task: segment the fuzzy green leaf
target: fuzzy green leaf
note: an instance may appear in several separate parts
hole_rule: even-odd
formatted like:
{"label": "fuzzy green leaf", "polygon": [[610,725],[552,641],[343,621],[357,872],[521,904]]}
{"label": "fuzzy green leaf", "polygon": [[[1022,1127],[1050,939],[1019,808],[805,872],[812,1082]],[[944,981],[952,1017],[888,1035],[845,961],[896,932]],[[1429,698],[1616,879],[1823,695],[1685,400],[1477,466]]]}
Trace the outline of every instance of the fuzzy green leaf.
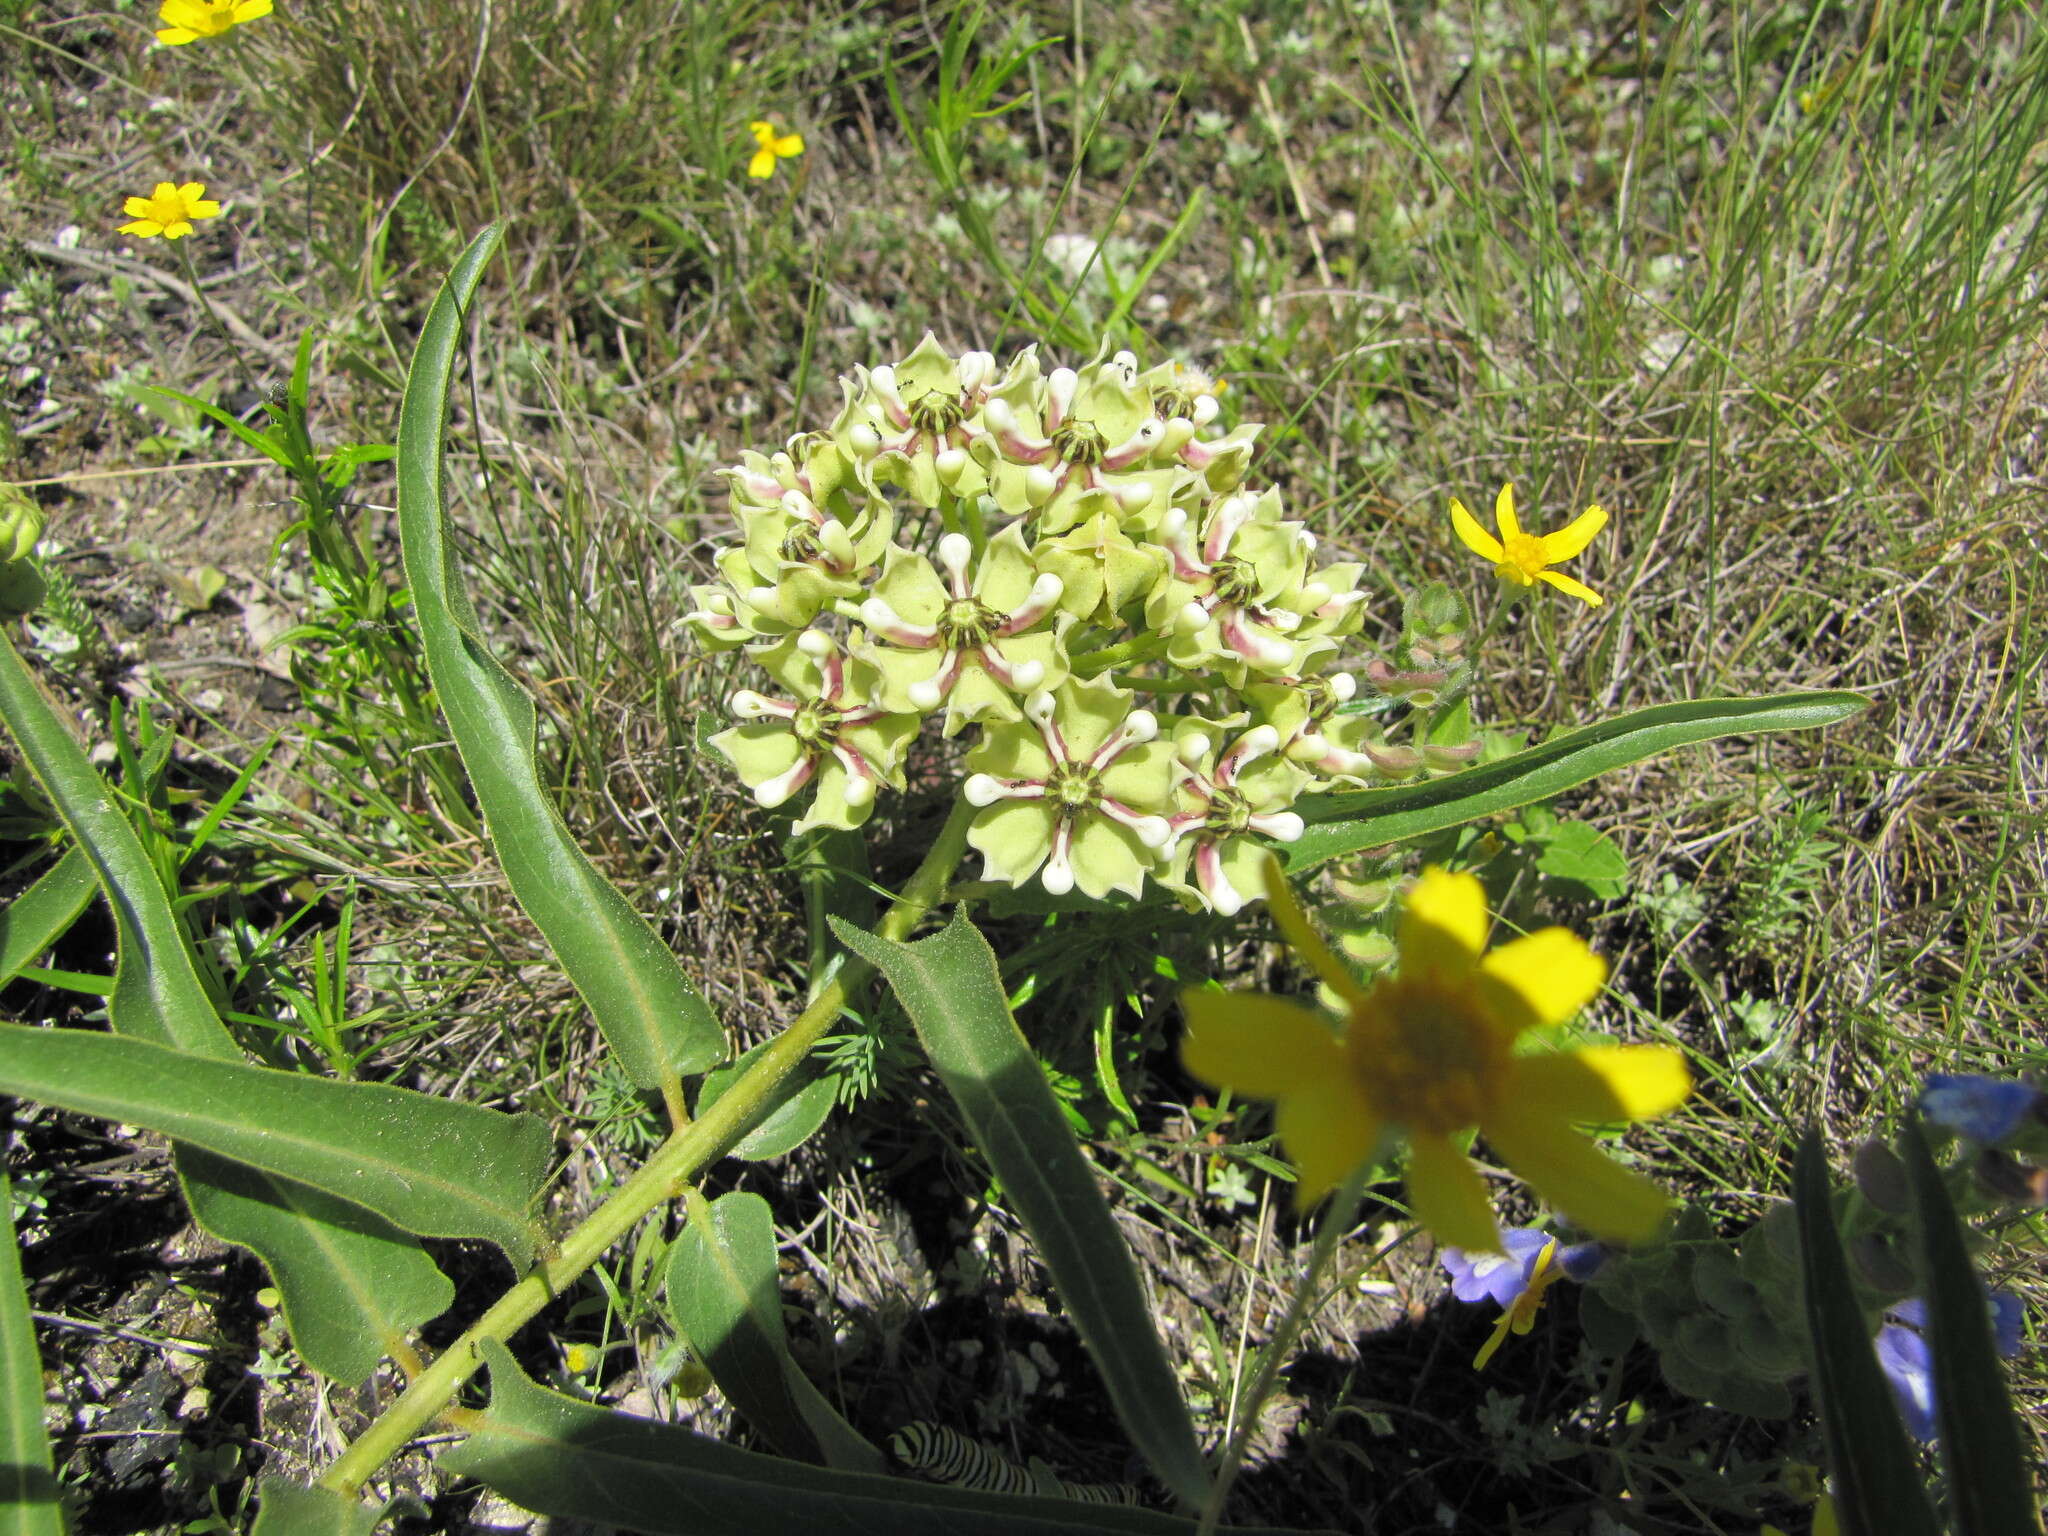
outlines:
{"label": "fuzzy green leaf", "polygon": [[2031,1492],[2022,1439],[1998,1356],[1984,1288],[1971,1261],[1962,1226],[1919,1125],[1909,1122],[1900,1139],[1910,1182],[1921,1271],[1925,1279],[1930,1356],[1941,1453],[1948,1475],[1953,1520],[1958,1536],[2025,1536],[2042,1530]]}
{"label": "fuzzy green leaf", "polygon": [[92,864],[83,850],[74,845],[61,859],[0,911],[0,984],[6,983],[58,941],[79,916],[99,888]]}
{"label": "fuzzy green leaf", "polygon": [[543,934],[635,1086],[652,1091],[725,1059],[723,1030],[674,957],[646,921],[576,846],[540,776],[535,750],[537,710],[523,687],[489,651],[456,564],[444,495],[443,439],[448,396],[469,302],[503,232],[495,225],[473,240],[437,297],[420,338],[406,385],[398,444],[397,494],[405,567],[429,673],[514,897]]}
{"label": "fuzzy green leaf", "polygon": [[531,1261],[539,1235],[528,1211],[546,1171],[551,1146],[544,1123],[381,1084],[343,1082],[195,1056],[142,1041],[81,1031],[0,1024],[0,1089],[78,1112],[141,1126],[369,1208],[402,1229],[426,1236],[483,1238],[499,1244],[520,1268]]}
{"label": "fuzzy green leaf", "polygon": [[380,1518],[376,1507],[334,1490],[300,1485],[270,1476],[260,1482],[260,1508],[250,1536],[371,1536]]}
{"label": "fuzzy green leaf", "polygon": [[[729,1154],[753,1162],[785,1156],[806,1141],[822,1127],[837,1102],[837,1081],[819,1071],[815,1054],[786,1076],[769,1097],[768,1106],[752,1129],[731,1148]],[[751,1063],[765,1053],[771,1042],[762,1042],[728,1065],[706,1074],[700,1085],[694,1114],[701,1116],[732,1087],[745,1079]]]}
{"label": "fuzzy green leaf", "polygon": [[1836,1508],[1843,1536],[1938,1536],[1938,1527],[1916,1470],[1919,1463],[1877,1359],[1834,1219],[1824,1151],[1817,1131],[1810,1128],[1802,1139],[1795,1164],[1794,1202],[1797,1215],[1804,1301],[1812,1361],[1812,1388],[1820,1411],[1835,1485]]}
{"label": "fuzzy green leaf", "polygon": [[705,1204],[693,1199],[690,1221],[672,1246],[666,1284],[671,1315],[731,1403],[784,1454],[849,1470],[882,1472],[884,1459],[819,1393],[788,1353],[777,1280],[778,1270],[772,1213],[760,1196],[737,1191]]}
{"label": "fuzzy green leaf", "polygon": [[43,1420],[44,1397],[41,1362],[36,1344],[13,1227],[11,1189],[4,1170],[0,1170],[0,1536],[62,1536],[61,1503]]}
{"label": "fuzzy green leaf", "polygon": [[1210,1482],[1186,1407],[1125,1244],[1098,1186],[1096,1172],[1077,1144],[1037,1061],[1009,1013],[993,950],[961,911],[942,932],[913,944],[895,944],[835,920],[834,931],[853,952],[881,970],[906,1010],[928,1054],[1030,1233],[1133,1441],[1168,1488],[1191,1505],[1200,1506]]}
{"label": "fuzzy green leaf", "polygon": [[1739,734],[1824,727],[1851,717],[1869,705],[1865,696],[1845,691],[1821,691],[1752,699],[1709,699],[1649,707],[1570,732],[1499,761],[1434,780],[1404,786],[1306,797],[1293,808],[1310,823],[1302,837],[1284,850],[1288,871],[1295,875],[1325,860],[1367,848],[1403,841],[1548,798],[1605,773],[1682,746]]}
{"label": "fuzzy green leaf", "polygon": [[[542,1388],[524,1377],[501,1342],[486,1339],[479,1346],[491,1373],[492,1402],[479,1432],[439,1459],[443,1469],[479,1480],[522,1507],[544,1514],[621,1527],[651,1536],[762,1536],[763,1532],[816,1530],[838,1536],[1117,1536],[1192,1536],[1194,1522],[1140,1509],[1100,1506],[1044,1497],[996,1495],[875,1475],[826,1469],[741,1450],[675,1426],[597,1408]],[[1232,1536],[1280,1536],[1227,1527]]]}

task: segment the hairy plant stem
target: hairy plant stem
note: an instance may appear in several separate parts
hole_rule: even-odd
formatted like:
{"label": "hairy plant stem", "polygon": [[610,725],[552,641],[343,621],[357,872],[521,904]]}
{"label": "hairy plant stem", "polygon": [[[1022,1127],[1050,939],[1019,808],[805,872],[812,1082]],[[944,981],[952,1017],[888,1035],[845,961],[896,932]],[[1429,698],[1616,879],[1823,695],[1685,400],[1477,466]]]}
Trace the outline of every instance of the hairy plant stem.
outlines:
{"label": "hairy plant stem", "polygon": [[[677,1130],[624,1185],[565,1237],[558,1248],[531,1269],[439,1357],[418,1374],[377,1420],[327,1468],[318,1485],[351,1495],[441,1412],[481,1363],[477,1345],[488,1338],[504,1342],[650,1212],[669,1201],[750,1130],[768,1109],[774,1092],[836,1020],[852,988],[869,974],[871,967],[849,955],[839,971],[795,1021],[769,1044],[745,1075],[694,1121]],[[965,849],[967,827],[976,810],[959,800],[928,854],[875,930],[884,938],[901,941],[942,897]]]}
{"label": "hairy plant stem", "polygon": [[1241,1466],[1246,1447],[1260,1420],[1261,1409],[1309,1316],[1320,1303],[1321,1280],[1336,1252],[1338,1241],[1355,1219],[1368,1175],[1378,1159],[1368,1158],[1349,1175],[1323,1214],[1308,1264],[1276,1332],[1263,1351],[1259,1369],[1248,1392],[1240,1399],[1234,1428],[1199,1519],[1196,1536],[1213,1536],[1223,1513],[1228,1493]]}

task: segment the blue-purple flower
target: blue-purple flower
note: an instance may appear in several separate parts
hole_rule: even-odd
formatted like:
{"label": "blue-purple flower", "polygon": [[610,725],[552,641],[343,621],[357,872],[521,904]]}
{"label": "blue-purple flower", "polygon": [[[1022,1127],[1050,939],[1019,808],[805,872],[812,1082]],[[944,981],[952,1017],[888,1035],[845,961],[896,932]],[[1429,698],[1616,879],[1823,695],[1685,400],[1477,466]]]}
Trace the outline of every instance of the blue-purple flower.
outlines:
{"label": "blue-purple flower", "polygon": [[[1875,1340],[1879,1364],[1892,1385],[1906,1428],[1919,1440],[1932,1441],[1938,1433],[1930,1342],[1920,1330],[1926,1325],[1926,1302],[1912,1297],[1889,1310]],[[2020,1350],[2024,1309],[2017,1295],[1997,1290],[1987,1294],[1996,1346],[2001,1358],[2012,1359]]]}
{"label": "blue-purple flower", "polygon": [[1562,1279],[1585,1281],[1606,1262],[1608,1250],[1597,1241],[1561,1246],[1555,1236],[1532,1228],[1507,1229],[1501,1234],[1506,1253],[1472,1252],[1453,1247],[1440,1250],[1439,1258],[1451,1278],[1453,1295],[1460,1301],[1477,1302],[1490,1297],[1504,1309],[1493,1331],[1474,1359],[1474,1369],[1483,1368],[1510,1332],[1524,1334],[1530,1332],[1549,1287]]}
{"label": "blue-purple flower", "polygon": [[1987,1146],[1999,1144],[2017,1132],[2028,1118],[2042,1115],[2045,1095],[2028,1083],[1974,1074],[1930,1074],[1925,1081],[1918,1107],[1927,1119],[1963,1137]]}

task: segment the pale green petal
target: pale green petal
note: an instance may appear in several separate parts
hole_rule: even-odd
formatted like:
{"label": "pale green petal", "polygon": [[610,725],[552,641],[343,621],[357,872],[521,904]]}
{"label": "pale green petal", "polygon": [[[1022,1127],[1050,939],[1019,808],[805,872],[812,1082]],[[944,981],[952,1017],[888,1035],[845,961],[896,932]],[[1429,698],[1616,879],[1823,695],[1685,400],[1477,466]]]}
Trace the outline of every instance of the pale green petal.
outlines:
{"label": "pale green petal", "polygon": [[984,879],[1020,885],[1035,873],[1051,850],[1057,817],[1052,809],[1039,800],[1001,801],[981,811],[970,825],[967,835],[968,843],[985,858]]}
{"label": "pale green petal", "polygon": [[1160,814],[1168,814],[1173,806],[1173,791],[1179,772],[1171,745],[1166,741],[1156,739],[1124,751],[1102,775],[1101,784],[1105,795],[1135,810]]}
{"label": "pale green petal", "polygon": [[917,714],[885,714],[863,724],[843,727],[838,734],[838,740],[862,755],[877,772],[894,788],[903,788],[903,764],[909,745],[920,729],[921,719]]}
{"label": "pale green petal", "polygon": [[1471,971],[1484,946],[1489,923],[1483,886],[1476,876],[1432,866],[1425,869],[1407,895],[1398,933],[1402,975],[1407,976],[1430,974],[1455,977]]}
{"label": "pale green petal", "polygon": [[1155,856],[1128,828],[1092,812],[1079,817],[1072,837],[1071,856],[1077,888],[1098,901],[1117,890],[1134,897],[1142,895],[1145,878],[1156,862]]}
{"label": "pale green petal", "polygon": [[970,659],[963,664],[961,674],[947,698],[944,734],[950,737],[971,724],[987,721],[1003,723],[1022,721],[1023,717],[1016,701],[976,660]]}
{"label": "pale green petal", "polygon": [[1135,701],[1132,693],[1116,686],[1106,674],[1085,680],[1071,679],[1055,692],[1056,709],[1052,720],[1066,746],[1068,759],[1077,762],[1092,757],[1125,722]]}
{"label": "pale green petal", "polygon": [[1601,992],[1609,970],[1605,958],[1592,953],[1584,940],[1566,928],[1552,927],[1515,939],[1485,955],[1478,968],[1491,984],[1484,991],[1500,1023],[1513,1035],[1530,1028],[1562,1023],[1574,1017]]}
{"label": "pale green petal", "polygon": [[845,796],[850,777],[835,757],[828,756],[823,760],[816,779],[815,794],[804,816],[794,823],[792,832],[800,833],[816,828],[851,830],[861,826],[873,813],[877,798],[871,797],[856,805],[849,805]]}
{"label": "pale green petal", "polygon": [[931,679],[945,662],[947,653],[937,646],[924,650],[906,650],[876,642],[870,635],[856,635],[850,642],[863,662],[872,668],[879,682],[873,699],[882,707],[893,712],[918,713],[917,707],[910,699],[908,691],[912,685]]}
{"label": "pale green petal", "polygon": [[725,756],[750,790],[788,771],[805,754],[794,736],[783,724],[766,722],[747,722],[717,733],[709,738],[709,744]]}
{"label": "pale green petal", "polygon": [[1446,1137],[1438,1134],[1414,1134],[1405,1179],[1411,1210],[1418,1222],[1432,1232],[1441,1244],[1471,1251],[1499,1252],[1504,1248],[1484,1183],[1464,1152]]}
{"label": "pale green petal", "polygon": [[1039,572],[1024,541],[1021,524],[1012,523],[987,542],[973,585],[974,595],[992,610],[1006,618],[1025,603],[1038,576]]}
{"label": "pale green petal", "polygon": [[932,332],[927,331],[911,354],[896,365],[894,371],[898,395],[908,405],[934,389],[944,395],[957,398],[961,393],[956,358],[941,346]]}
{"label": "pale green petal", "polygon": [[1613,1123],[1646,1119],[1666,1113],[1686,1100],[1693,1084],[1683,1053],[1674,1047],[1606,1045],[1515,1058],[1510,1064],[1510,1097],[1541,1104],[1564,1120],[1580,1123]]}
{"label": "pale green petal", "polygon": [[1036,726],[1027,721],[990,727],[967,755],[964,766],[968,774],[985,773],[1004,780],[1042,782],[1050,778],[1054,765]]}
{"label": "pale green petal", "polygon": [[899,617],[913,624],[929,626],[935,623],[950,599],[947,588],[927,558],[892,544],[885,553],[883,573],[874,585],[873,594],[894,610]]}
{"label": "pale green petal", "polygon": [[1482,1124],[1482,1132],[1509,1167],[1554,1207],[1605,1242],[1640,1243],[1655,1235],[1671,1202],[1664,1190],[1650,1179],[1609,1159],[1589,1140],[1566,1126],[1563,1115],[1548,1105],[1532,1100],[1509,1098]]}

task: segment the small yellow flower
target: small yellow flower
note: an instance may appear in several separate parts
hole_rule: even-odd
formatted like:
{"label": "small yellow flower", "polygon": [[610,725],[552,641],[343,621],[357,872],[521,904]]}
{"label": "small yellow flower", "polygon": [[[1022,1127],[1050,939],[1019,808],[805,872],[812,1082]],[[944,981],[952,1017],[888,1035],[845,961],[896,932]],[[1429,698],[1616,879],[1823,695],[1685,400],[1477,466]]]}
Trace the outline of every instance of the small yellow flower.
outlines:
{"label": "small yellow flower", "polygon": [[1476,1354],[1472,1365],[1475,1370],[1483,1369],[1510,1334],[1526,1335],[1531,1331],[1549,1288],[1566,1276],[1563,1268],[1555,1263],[1558,1243],[1552,1238],[1540,1250],[1523,1290],[1501,1313],[1489,1337]]}
{"label": "small yellow flower", "polygon": [[1500,490],[1494,507],[1500,538],[1488,534],[1463,504],[1454,498],[1451,503],[1451,521],[1458,538],[1477,555],[1495,564],[1500,577],[1526,588],[1541,580],[1596,607],[1605,600],[1583,584],[1547,568],[1581,553],[1608,520],[1608,513],[1597,505],[1591,506],[1562,530],[1545,536],[1523,533],[1516,516],[1512,483]]}
{"label": "small yellow flower", "polygon": [[194,182],[179,185],[158,183],[149,197],[129,197],[124,204],[124,211],[134,221],[119,227],[119,232],[145,238],[177,239],[193,233],[193,221],[219,217],[220,203],[204,198],[205,184]]}
{"label": "small yellow flower", "polygon": [[598,1350],[588,1344],[579,1342],[566,1345],[563,1350],[563,1368],[569,1375],[580,1376],[586,1374],[598,1364],[601,1358]]}
{"label": "small yellow flower", "polygon": [[777,135],[772,124],[766,121],[754,121],[748,125],[758,147],[748,163],[748,175],[759,180],[773,176],[778,159],[796,158],[804,152],[804,142],[800,134]]}
{"label": "small yellow flower", "polygon": [[1406,1178],[1412,1212],[1444,1243],[1468,1250],[1503,1251],[1485,1186],[1452,1137],[1475,1124],[1501,1159],[1577,1223],[1605,1241],[1638,1242],[1655,1233],[1669,1202],[1658,1184],[1610,1160],[1572,1125],[1632,1121],[1665,1113],[1689,1096],[1692,1080],[1679,1050],[1660,1046],[1591,1045],[1568,1051],[1515,1054],[1515,1040],[1532,1029],[1567,1022],[1599,993],[1608,966],[1572,932],[1554,926],[1486,951],[1488,918],[1481,884],[1473,875],[1426,869],[1407,899],[1398,934],[1398,969],[1364,988],[1310,927],[1275,863],[1267,865],[1268,903],[1286,940],[1343,1001],[1347,1017],[1339,1031],[1299,1004],[1257,993],[1189,990],[1182,1000],[1188,1024],[1181,1057],[1192,1074],[1238,1093],[1276,1101],[1276,1129],[1300,1172],[1296,1199],[1304,1207],[1318,1200],[1400,1131],[1411,1143]]}
{"label": "small yellow flower", "polygon": [[156,34],[158,41],[166,46],[180,46],[200,39],[220,36],[236,26],[272,14],[272,0],[163,0],[158,19],[168,24]]}

